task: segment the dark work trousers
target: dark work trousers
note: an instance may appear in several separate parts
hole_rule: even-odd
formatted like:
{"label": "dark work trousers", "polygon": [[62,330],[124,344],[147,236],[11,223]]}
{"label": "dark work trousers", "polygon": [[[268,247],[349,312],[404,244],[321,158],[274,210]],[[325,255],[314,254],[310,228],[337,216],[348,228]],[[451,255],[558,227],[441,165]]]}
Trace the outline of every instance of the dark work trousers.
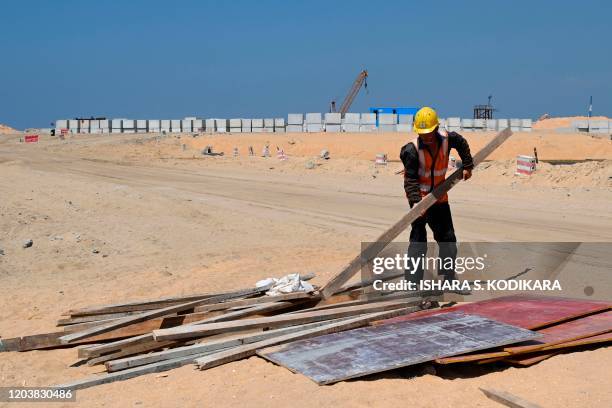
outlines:
{"label": "dark work trousers", "polygon": [[[412,228],[410,234],[410,241],[407,253],[409,258],[421,258],[427,256],[427,236],[426,225],[429,225],[439,246],[439,256],[443,262],[442,269],[438,269],[438,274],[444,276],[445,279],[452,280],[456,279],[454,268],[444,269],[444,260],[451,257],[454,265],[457,253],[456,238],[454,231],[450,207],[447,201],[443,203],[436,203],[426,211],[425,216],[419,218],[412,223]],[[423,278],[424,274],[423,266],[424,258],[413,273],[412,268],[409,262],[409,268],[405,270],[405,276],[406,280],[414,282],[418,284]]]}

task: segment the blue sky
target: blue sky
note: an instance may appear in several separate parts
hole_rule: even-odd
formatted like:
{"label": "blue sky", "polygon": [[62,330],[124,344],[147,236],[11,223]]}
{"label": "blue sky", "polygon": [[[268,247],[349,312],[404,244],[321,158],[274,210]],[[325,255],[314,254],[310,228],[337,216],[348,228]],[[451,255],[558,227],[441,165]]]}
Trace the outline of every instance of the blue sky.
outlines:
{"label": "blue sky", "polygon": [[4,1],[0,5],[0,122],[19,128],[45,126],[56,119],[91,115],[134,118],[231,117],[261,117],[284,116],[289,112],[325,112],[331,99],[341,101],[361,68],[369,69],[369,93],[360,92],[351,111],[366,111],[369,106],[435,106],[442,116],[470,116],[473,104],[484,103],[490,93],[501,117],[536,117],[543,113],[558,115],[585,114],[590,94],[594,99],[594,114],[612,115],[612,1],[383,1],[241,1]]}

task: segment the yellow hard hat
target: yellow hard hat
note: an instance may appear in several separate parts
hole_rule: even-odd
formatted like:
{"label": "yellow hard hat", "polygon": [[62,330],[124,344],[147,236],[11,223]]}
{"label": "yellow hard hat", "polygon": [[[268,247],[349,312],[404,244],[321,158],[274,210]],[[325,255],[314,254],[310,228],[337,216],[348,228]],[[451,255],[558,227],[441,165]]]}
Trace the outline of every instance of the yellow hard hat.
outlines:
{"label": "yellow hard hat", "polygon": [[435,128],[439,126],[439,122],[437,114],[435,110],[429,107],[423,107],[417,111],[414,117],[413,130],[418,134],[423,134],[430,133],[435,130]]}

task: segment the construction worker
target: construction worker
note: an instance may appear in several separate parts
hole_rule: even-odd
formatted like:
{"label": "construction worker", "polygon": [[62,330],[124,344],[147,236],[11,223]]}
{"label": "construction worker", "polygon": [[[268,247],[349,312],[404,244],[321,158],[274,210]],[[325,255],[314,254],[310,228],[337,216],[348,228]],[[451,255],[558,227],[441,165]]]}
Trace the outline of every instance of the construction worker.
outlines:
{"label": "construction worker", "polygon": [[[454,148],[458,153],[462,162],[464,180],[468,180],[472,176],[473,163],[468,141],[456,132],[448,132],[439,128],[439,121],[436,111],[429,107],[423,107],[415,114],[413,128],[418,136],[412,141],[403,146],[400,153],[400,157],[404,167],[404,188],[411,208],[436,187],[444,181],[448,167],[450,150]],[[456,240],[448,198],[446,193],[438,201],[412,223],[408,253],[409,258],[424,258],[427,253],[427,237],[426,224],[430,227],[439,246],[439,256],[442,265],[438,264],[438,274],[451,281],[456,280],[454,265],[457,252]],[[415,268],[405,269],[406,281],[418,283],[423,279],[423,261],[418,263],[413,261],[408,265],[419,265]],[[443,261],[452,258],[452,264]]]}

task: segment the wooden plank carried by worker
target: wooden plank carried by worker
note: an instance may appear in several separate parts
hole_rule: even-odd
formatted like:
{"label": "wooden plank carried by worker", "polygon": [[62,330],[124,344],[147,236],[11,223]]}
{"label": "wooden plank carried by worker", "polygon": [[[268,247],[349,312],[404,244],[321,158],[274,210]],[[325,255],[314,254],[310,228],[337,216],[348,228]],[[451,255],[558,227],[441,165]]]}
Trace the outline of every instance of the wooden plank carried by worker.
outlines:
{"label": "wooden plank carried by worker", "polygon": [[153,331],[155,339],[159,341],[164,340],[172,340],[206,336],[214,334],[266,327],[279,327],[297,324],[311,323],[316,321],[327,320],[356,315],[400,308],[406,305],[406,300],[397,300],[363,305],[353,306],[314,312],[306,312],[287,315],[283,315],[217,323],[213,323],[191,326],[178,327],[167,329],[162,329]]}
{"label": "wooden plank carried by worker", "polygon": [[299,372],[319,384],[329,384],[348,379],[434,360],[438,357],[447,356],[514,343],[535,338],[538,334],[528,330],[498,322],[478,316],[459,313],[447,313],[388,325],[372,326],[291,343],[270,349],[260,350],[259,355],[294,372]]}
{"label": "wooden plank carried by worker", "polygon": [[[360,270],[362,266],[370,261],[378,254],[425,211],[462,179],[463,175],[463,169],[459,168],[454,172],[442,183],[420,201],[405,215],[394,225],[386,231],[375,241],[371,243],[340,272],[331,279],[321,290],[321,294],[323,298],[327,298],[337,292],[341,286],[356,274]],[[480,164],[483,160],[513,134],[508,127],[499,133],[482,149],[473,156],[473,160],[474,166]]]}

